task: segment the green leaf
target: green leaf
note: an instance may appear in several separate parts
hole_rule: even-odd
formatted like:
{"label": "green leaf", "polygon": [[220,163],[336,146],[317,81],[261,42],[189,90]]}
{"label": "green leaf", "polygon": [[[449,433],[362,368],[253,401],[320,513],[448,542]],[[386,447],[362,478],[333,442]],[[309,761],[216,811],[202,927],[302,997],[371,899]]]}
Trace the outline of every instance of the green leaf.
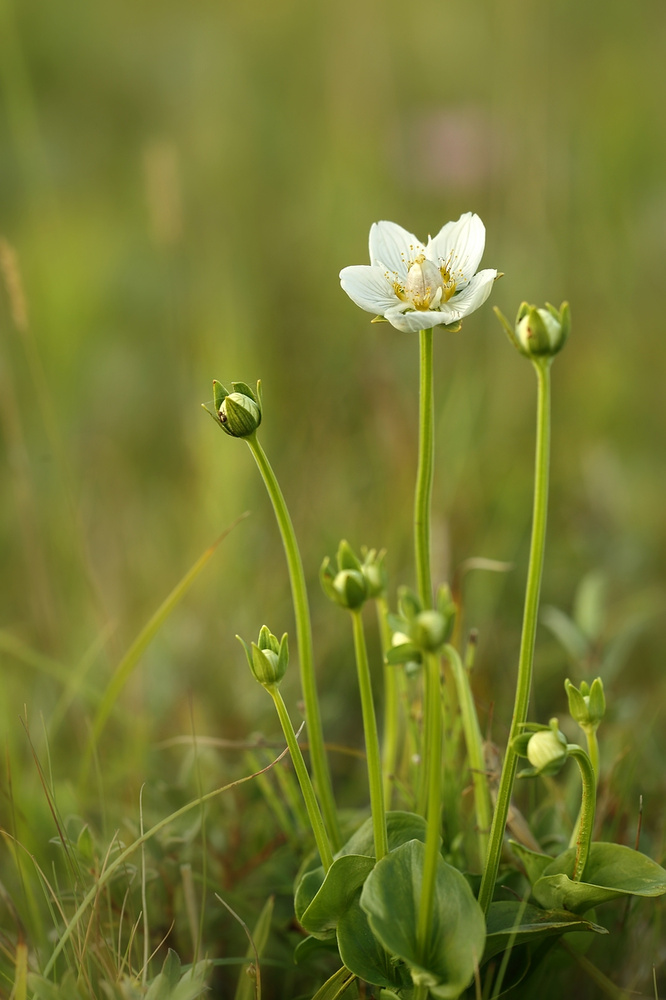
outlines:
{"label": "green leaf", "polygon": [[409,983],[409,976],[404,966],[397,964],[391,953],[384,948],[373,933],[366,914],[360,904],[361,890],[357,890],[355,898],[338,922],[337,937],[340,956],[346,967],[352,970],[359,978],[375,985],[387,987],[400,987]]}
{"label": "green leaf", "polygon": [[[352,887],[354,892],[374,865],[374,833],[371,817],[359,827],[335,856],[336,860],[329,873],[336,869],[329,886],[313,911],[306,913],[324,885],[326,875],[321,865],[304,873],[297,883],[294,902],[296,917],[308,931],[316,936],[327,936],[327,930],[336,925],[325,918],[329,905],[336,914],[335,922],[343,909],[344,879],[338,877],[337,872],[349,872],[366,870],[361,881],[355,881]],[[386,813],[388,847],[390,852],[410,840],[426,841],[426,820],[415,813],[397,810]],[[348,868],[342,867],[336,868],[337,861],[350,856],[356,858]]]}
{"label": "green leaf", "polygon": [[531,886],[541,877],[545,868],[552,863],[553,859],[551,855],[536,852],[513,840],[509,841],[513,853],[518,856],[524,867]]}
{"label": "green leaf", "polygon": [[602,934],[608,933],[607,929],[564,910],[545,910],[516,900],[492,902],[487,915],[487,934],[483,960],[487,961],[495,955],[506,950],[510,942],[514,946],[529,943],[535,943],[547,937],[558,936],[574,931],[584,931]]}
{"label": "green leaf", "polygon": [[484,915],[462,874],[438,857],[435,903],[430,928],[430,936],[422,955],[416,937],[425,848],[421,842],[413,840],[403,845],[379,861],[362,889],[361,902],[375,936],[388,952],[404,960],[410,968],[414,982],[429,987],[432,996],[442,1000],[456,1000],[471,980],[483,953],[485,934]]}
{"label": "green leaf", "polygon": [[348,854],[336,859],[326,874],[324,881],[309,905],[299,917],[299,921],[310,934],[319,934],[335,928],[339,919],[346,910],[357,891],[362,885],[375,864],[374,858]]}
{"label": "green leaf", "polygon": [[386,650],[385,657],[386,662],[391,665],[399,665],[408,662],[419,662],[422,655],[420,648],[412,642],[405,642]]}
{"label": "green leaf", "polygon": [[328,936],[315,937],[311,936],[301,939],[294,949],[294,962],[297,964],[306,964],[314,954],[331,953],[338,954],[337,943],[334,931],[331,931]]}
{"label": "green leaf", "polygon": [[311,1000],[338,1000],[354,982],[357,977],[343,965],[317,992]]}
{"label": "green leaf", "polygon": [[575,848],[570,848],[548,865],[533,887],[534,897],[546,908],[565,908],[575,913],[582,913],[602,903],[624,895],[657,896],[666,893],[666,872],[660,865],[641,853],[622,845],[602,843],[593,843],[584,873],[584,881],[573,882],[566,873],[573,870]]}
{"label": "green leaf", "polygon": [[298,882],[295,889],[294,902],[295,915],[299,922],[324,882],[325,873],[322,865],[310,871],[305,872]]}
{"label": "green leaf", "polygon": [[[414,813],[396,810],[386,813],[388,847],[390,852],[409,841],[414,840],[425,842],[426,832],[426,822],[424,818]],[[362,825],[342,847],[336,856],[342,856],[348,854],[362,855],[374,857],[374,837],[372,819],[368,818]]]}

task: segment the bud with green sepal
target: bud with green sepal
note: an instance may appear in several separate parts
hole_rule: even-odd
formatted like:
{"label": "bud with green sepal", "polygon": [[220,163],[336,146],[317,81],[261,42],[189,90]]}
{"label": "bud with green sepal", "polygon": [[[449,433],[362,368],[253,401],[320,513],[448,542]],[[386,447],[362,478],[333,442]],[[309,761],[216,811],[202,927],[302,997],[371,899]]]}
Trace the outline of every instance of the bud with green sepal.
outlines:
{"label": "bud with green sepal", "polygon": [[261,384],[258,380],[255,391],[243,382],[231,382],[232,389],[231,393],[219,381],[214,380],[213,384],[214,402],[214,413],[204,406],[226,433],[233,437],[246,438],[254,434],[261,422],[262,416]]}
{"label": "bud with green sepal", "polygon": [[518,755],[526,757],[532,766],[520,773],[520,777],[528,777],[540,775],[551,776],[559,772],[568,759],[569,749],[566,738],[559,728],[558,719],[552,718],[547,727],[528,723],[524,728],[524,732],[513,741],[513,748]]}
{"label": "bud with green sepal", "polygon": [[363,565],[346,541],[342,540],[339,545],[336,558],[337,566],[337,572],[332,566],[329,557],[325,558],[320,571],[320,580],[325,593],[332,601],[350,610],[359,609],[371,595],[368,581],[363,570]]}
{"label": "bud with green sepal", "polygon": [[399,615],[389,615],[389,623],[393,632],[392,648],[387,652],[387,662],[394,664],[420,661],[422,654],[437,652],[447,643],[453,631],[456,610],[448,587],[442,586],[438,591],[435,609],[423,609],[420,601],[414,592],[405,587],[400,588],[398,600]]}
{"label": "bud with green sepal", "polygon": [[565,689],[567,694],[569,706],[569,712],[573,720],[587,733],[596,731],[605,714],[606,704],[602,679],[598,677],[589,686],[585,681],[581,682],[579,690],[572,684],[569,679],[565,680]]}
{"label": "bud with green sepal", "polygon": [[283,634],[280,641],[269,631],[267,627],[263,626],[259,634],[258,642],[249,646],[241,637],[237,636],[245,651],[249,666],[256,680],[264,687],[270,688],[279,684],[285,674],[289,659],[287,633]]}
{"label": "bud with green sepal", "polygon": [[365,545],[361,549],[363,560],[361,565],[361,569],[367,585],[368,595],[369,599],[375,599],[385,596],[387,585],[387,579],[386,570],[384,564],[385,550],[368,549]]}
{"label": "bud with green sepal", "polygon": [[512,343],[520,353],[529,358],[552,357],[562,349],[569,335],[570,329],[570,311],[568,303],[564,302],[558,310],[548,302],[545,308],[539,308],[524,302],[520,306],[513,328],[496,306],[494,310]]}

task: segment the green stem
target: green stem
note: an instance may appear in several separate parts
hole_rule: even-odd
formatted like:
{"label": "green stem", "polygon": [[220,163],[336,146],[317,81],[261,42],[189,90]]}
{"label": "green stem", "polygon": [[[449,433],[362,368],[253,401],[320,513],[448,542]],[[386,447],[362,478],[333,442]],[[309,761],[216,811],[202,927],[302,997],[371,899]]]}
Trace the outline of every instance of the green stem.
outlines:
{"label": "green stem", "polygon": [[439,655],[428,652],[425,656],[425,703],[426,709],[425,732],[427,740],[424,746],[423,760],[428,776],[427,821],[424,866],[417,927],[417,944],[422,960],[425,956],[432,918],[438,861],[440,856],[442,785],[442,716],[440,666]]}
{"label": "green stem", "polygon": [[517,766],[517,758],[512,742],[526,722],[531,690],[533,660],[546,534],[550,442],[550,357],[534,359],[538,388],[535,475],[532,532],[516,690],[512,722],[498,790],[496,805],[491,828],[489,847],[479,895],[481,908],[486,912],[492,899],[499,866],[503,840]]}
{"label": "green stem", "polygon": [[361,610],[351,610],[353,633],[362,711],[367,761],[371,808],[374,834],[375,856],[378,861],[388,853],[388,845],[379,744],[370,673]]}
{"label": "green stem", "polygon": [[245,438],[255,459],[273,506],[281,535],[289,573],[296,625],[301,680],[311,760],[315,783],[322,807],[328,833],[335,850],[340,848],[342,841],[332,787],[330,772],[324,746],[322,726],[316,687],[311,626],[308,599],[302,562],[289,512],[277,480],[262,446],[254,434]]}
{"label": "green stem", "polygon": [[595,816],[596,800],[596,782],[594,769],[589,756],[582,748],[574,744],[569,744],[567,748],[569,756],[574,758],[579,767],[582,781],[582,797],[576,842],[576,850],[572,878],[573,882],[582,880],[589,854]]}
{"label": "green stem", "polygon": [[434,413],[433,390],[433,330],[420,330],[420,381],[419,404],[419,442],[418,465],[414,507],[414,533],[416,572],[418,594],[424,609],[432,608],[432,590],[430,556],[430,521],[434,458]]}
{"label": "green stem", "polygon": [[456,649],[450,645],[446,645],[445,651],[451,665],[459,703],[468,761],[473,784],[477,832],[477,838],[480,861],[483,866],[488,850],[488,835],[491,823],[491,800],[485,770],[482,736],[467,672]]}
{"label": "green stem", "polygon": [[270,684],[266,689],[273,699],[291,756],[300,786],[317,847],[324,868],[327,872],[333,862],[333,854],[320,809],[309,774],[306,767],[287,709],[278,687]]}
{"label": "green stem", "polygon": [[[586,737],[589,758],[593,769],[596,783],[599,779],[599,747],[595,729],[587,727],[584,730]],[[577,844],[579,835],[583,805],[582,803],[572,832],[568,846],[572,847]]]}
{"label": "green stem", "polygon": [[382,596],[376,599],[376,605],[383,661],[384,703],[384,719],[382,749],[382,759],[384,798],[385,809],[390,809],[396,771],[398,764],[398,753],[400,734],[400,710],[398,688],[398,675],[401,668],[386,662],[386,654],[391,645],[391,631],[387,620],[388,606],[386,598]]}

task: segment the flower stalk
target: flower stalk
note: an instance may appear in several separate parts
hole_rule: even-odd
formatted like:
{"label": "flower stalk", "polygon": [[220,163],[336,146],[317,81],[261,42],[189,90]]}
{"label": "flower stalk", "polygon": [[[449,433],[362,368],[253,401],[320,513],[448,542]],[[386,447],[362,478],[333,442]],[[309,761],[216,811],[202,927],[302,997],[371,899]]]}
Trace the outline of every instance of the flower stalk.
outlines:
{"label": "flower stalk", "polygon": [[434,404],[433,381],[433,329],[420,330],[420,367],[418,463],[414,507],[414,535],[417,590],[423,609],[430,609],[432,605],[432,589],[430,553],[430,534],[431,504],[434,464]]}
{"label": "flower stalk", "polygon": [[538,387],[534,499],[530,552],[514,708],[510,732],[500,780],[490,835],[489,847],[479,895],[479,903],[486,913],[492,900],[499,866],[502,845],[516,772],[518,759],[512,742],[521,732],[526,721],[531,691],[533,660],[546,533],[550,443],[550,368],[553,357],[544,355],[533,358]]}
{"label": "flower stalk", "polygon": [[440,656],[436,653],[425,653],[425,708],[426,714],[423,759],[427,772],[427,820],[424,864],[417,927],[417,944],[423,960],[426,951],[433,910],[438,860],[440,856],[442,791],[442,750],[443,734],[441,696]]}
{"label": "flower stalk", "polygon": [[333,862],[333,854],[319,805],[287,709],[277,684],[264,685],[272,698],[275,705],[300,786],[322,865],[327,872]]}
{"label": "flower stalk", "polygon": [[391,646],[391,631],[388,621],[388,603],[384,595],[380,595],[375,600],[383,663],[383,683],[384,697],[383,720],[382,759],[384,802],[385,809],[390,809],[392,800],[395,777],[398,765],[398,756],[400,736],[400,728],[399,668],[389,663],[386,655]]}
{"label": "flower stalk", "polygon": [[355,652],[362,711],[367,763],[375,849],[375,856],[378,862],[388,853],[388,845],[381,763],[378,734],[373,698],[370,673],[363,625],[361,608],[350,609],[352,620]]}
{"label": "flower stalk", "polygon": [[575,759],[581,773],[582,787],[582,798],[575,844],[576,849],[572,881],[582,881],[589,854],[593,830],[596,806],[596,781],[594,768],[589,756],[582,748],[574,744],[568,744],[567,749],[568,756]]}
{"label": "flower stalk", "polygon": [[283,543],[289,574],[295,618],[301,682],[313,775],[328,834],[335,851],[341,846],[342,841],[332,787],[331,777],[324,745],[321,718],[315,680],[312,632],[308,600],[302,561],[293,526],[281,489],[268,459],[254,432],[245,438],[258,467],[273,506]]}

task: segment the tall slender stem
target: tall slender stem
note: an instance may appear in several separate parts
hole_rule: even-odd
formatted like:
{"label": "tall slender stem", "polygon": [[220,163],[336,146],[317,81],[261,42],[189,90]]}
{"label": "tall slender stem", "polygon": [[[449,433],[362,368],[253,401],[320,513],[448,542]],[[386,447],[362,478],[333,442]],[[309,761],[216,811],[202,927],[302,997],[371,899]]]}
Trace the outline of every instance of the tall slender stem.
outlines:
{"label": "tall slender stem", "polygon": [[517,757],[511,742],[521,731],[521,726],[526,722],[531,690],[533,660],[546,533],[550,442],[550,357],[540,357],[533,360],[537,376],[538,388],[535,475],[532,532],[516,690],[512,722],[499,785],[495,810],[491,827],[489,847],[479,895],[481,908],[486,912],[492,899],[499,866],[503,839],[517,766]]}
{"label": "tall slender stem", "polygon": [[315,680],[312,634],[308,599],[302,562],[291,519],[280,487],[262,446],[254,434],[245,439],[251,449],[272,503],[282,539],[288,567],[296,625],[301,681],[311,761],[315,783],[329,836],[335,851],[341,846],[342,841],[332,787],[331,777],[324,745],[321,718]]}
{"label": "tall slender stem", "polygon": [[418,465],[414,507],[414,534],[417,587],[420,600],[424,609],[432,608],[431,556],[430,551],[430,526],[434,457],[434,412],[433,389],[433,330],[420,330],[420,381],[419,404],[419,440]]}
{"label": "tall slender stem", "polygon": [[387,620],[388,610],[388,603],[384,595],[375,599],[383,660],[384,720],[382,742],[382,756],[384,803],[386,809],[390,809],[398,760],[398,753],[400,734],[400,710],[398,690],[398,679],[400,668],[386,662],[386,654],[391,645],[391,631]]}
{"label": "tall slender stem", "polygon": [[323,867],[327,872],[333,862],[333,856],[329,839],[327,835],[322,816],[314,791],[285,703],[277,686],[272,684],[267,689],[274,701],[300,786]]}
{"label": "tall slender stem", "polygon": [[372,691],[371,680],[361,612],[360,609],[351,611],[356,659],[361,702],[366,752],[376,860],[378,861],[388,853],[388,843],[382,779],[382,773],[377,726]]}
{"label": "tall slender stem", "polygon": [[425,856],[417,928],[417,944],[423,959],[426,951],[432,917],[436,883],[437,865],[440,854],[442,787],[441,773],[442,767],[442,719],[440,662],[438,654],[428,652],[425,656],[425,674],[426,688],[425,695],[426,717],[425,733],[427,741],[424,746],[423,760],[427,770],[427,784],[428,790]]}

